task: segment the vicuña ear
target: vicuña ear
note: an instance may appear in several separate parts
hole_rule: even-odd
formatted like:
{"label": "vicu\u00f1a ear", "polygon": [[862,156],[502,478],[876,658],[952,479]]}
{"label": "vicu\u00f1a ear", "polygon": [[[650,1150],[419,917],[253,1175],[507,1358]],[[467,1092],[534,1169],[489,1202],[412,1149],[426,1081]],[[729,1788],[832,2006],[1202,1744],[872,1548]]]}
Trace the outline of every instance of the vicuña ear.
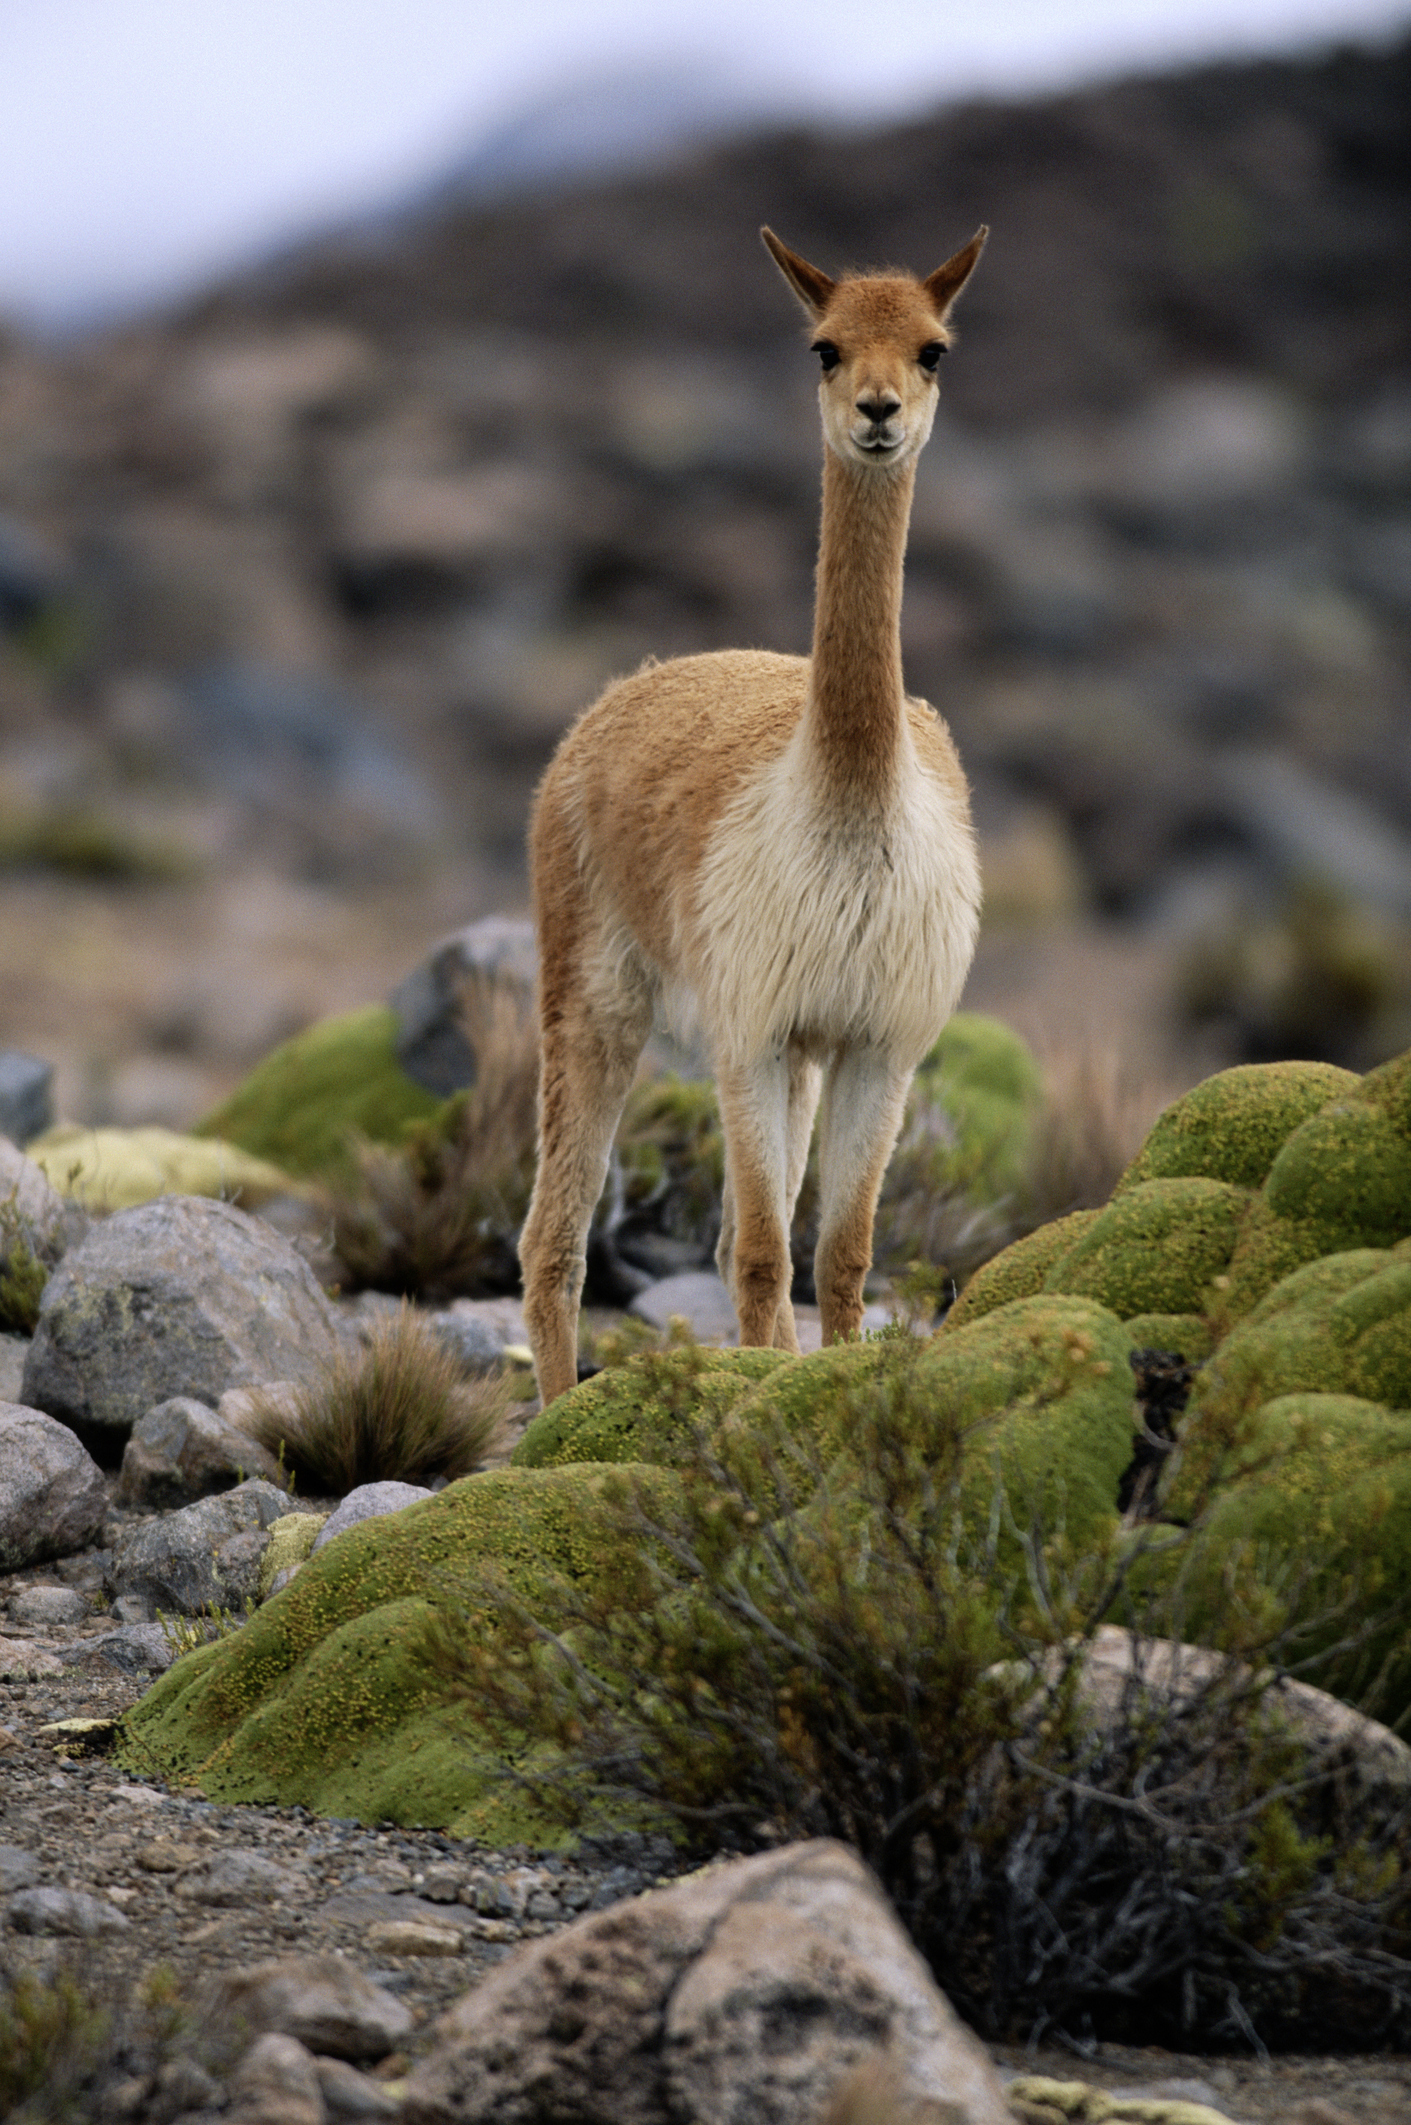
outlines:
{"label": "vicu\u00f1a ear", "polygon": [[989,231],[987,225],[982,225],[969,242],[924,280],[923,285],[939,316],[943,317],[969,278],[985,246]]}
{"label": "vicu\u00f1a ear", "polygon": [[815,322],[823,316],[835,292],[836,282],[790,249],[765,225],[760,232],[763,241],[792,290]]}

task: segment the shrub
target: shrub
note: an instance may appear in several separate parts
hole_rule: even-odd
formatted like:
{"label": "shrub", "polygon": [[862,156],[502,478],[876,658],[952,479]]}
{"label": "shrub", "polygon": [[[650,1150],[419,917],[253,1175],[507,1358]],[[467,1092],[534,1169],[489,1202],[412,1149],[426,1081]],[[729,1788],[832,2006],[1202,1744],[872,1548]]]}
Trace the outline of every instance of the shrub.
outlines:
{"label": "shrub", "polygon": [[343,1494],[361,1484],[384,1480],[424,1482],[435,1475],[451,1479],[468,1473],[482,1460],[507,1402],[507,1387],[503,1381],[467,1381],[457,1358],[439,1340],[425,1320],[404,1304],[395,1317],[374,1325],[365,1351],[355,1358],[337,1357],[314,1384],[298,1387],[285,1401],[254,1394],[246,1427],[258,1442],[281,1457],[300,1481],[326,1494]]}
{"label": "shrub", "polygon": [[477,1059],[476,1083],[407,1131],[396,1150],[366,1142],[356,1152],[356,1179],[328,1196],[334,1248],[351,1284],[433,1299],[517,1288],[519,1277],[515,1243],[532,1188],[538,1039],[523,1002],[502,983],[472,985],[463,1008],[468,1039]]}
{"label": "shrub", "polygon": [[529,1593],[488,1566],[442,1582],[415,1645],[433,1685],[491,1740],[539,1810],[576,1824],[628,1803],[701,1849],[748,1848],[821,1834],[847,1838],[868,1858],[950,1998],[989,2034],[1062,2030],[1162,2040],[1401,2040],[1410,2026],[1411,1845],[1406,1794],[1371,1811],[1347,1785],[1352,1754],[1315,1760],[1268,1690],[1305,1625],[1289,1592],[1263,1589],[1245,1566],[1238,1604],[1224,1617],[1231,1658],[1198,1654],[1178,1687],[1148,1646],[1112,1699],[1084,1685],[1097,1621],[1122,1604],[1149,1629],[1176,1618],[1176,1598],[1138,1610],[1130,1579],[1148,1544],[1180,1546],[1172,1530],[1073,1544],[1052,1497],[1045,1518],[1021,1528],[997,1490],[987,1526],[965,1507],[974,1445],[954,1410],[915,1412],[919,1373],[871,1370],[853,1381],[845,1430],[855,1450],[838,1461],[780,1424],[690,1426],[684,1397],[670,1485],[631,1468],[603,1478],[594,1542],[619,1562],[613,1580],[547,1576]]}
{"label": "shrub", "polygon": [[50,1975],[0,1961],[0,2117],[45,2120],[74,2115],[71,2107],[79,2090],[107,2054],[112,2014],[74,1970],[62,1967]]}

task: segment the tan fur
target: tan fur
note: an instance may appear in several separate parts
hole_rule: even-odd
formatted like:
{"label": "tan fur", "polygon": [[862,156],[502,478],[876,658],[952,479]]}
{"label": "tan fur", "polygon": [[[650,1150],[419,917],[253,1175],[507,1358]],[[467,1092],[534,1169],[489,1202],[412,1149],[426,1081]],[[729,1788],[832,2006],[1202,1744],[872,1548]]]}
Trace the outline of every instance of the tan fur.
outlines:
{"label": "tan fur", "polygon": [[765,243],[838,361],[819,383],[826,451],[815,632],[810,659],[739,650],[652,664],[611,687],[565,736],[537,796],[529,840],[540,951],[541,1080],[539,1174],[521,1242],[526,1314],[544,1402],[573,1385],[586,1235],[624,1097],[653,1021],[711,1043],[728,1152],[719,1263],[738,1310],[742,1343],[796,1349],[787,1234],[821,1090],[821,1231],[815,1264],[825,1340],[857,1329],[877,1195],[913,1070],[956,1004],[973,954],[980,888],[964,777],[943,721],[903,692],[899,631],[902,571],[916,460],[931,431],[937,392],[921,350],[948,342],[947,310],[978,258],[985,231],[924,282],[900,274],[831,280],[764,231]]}

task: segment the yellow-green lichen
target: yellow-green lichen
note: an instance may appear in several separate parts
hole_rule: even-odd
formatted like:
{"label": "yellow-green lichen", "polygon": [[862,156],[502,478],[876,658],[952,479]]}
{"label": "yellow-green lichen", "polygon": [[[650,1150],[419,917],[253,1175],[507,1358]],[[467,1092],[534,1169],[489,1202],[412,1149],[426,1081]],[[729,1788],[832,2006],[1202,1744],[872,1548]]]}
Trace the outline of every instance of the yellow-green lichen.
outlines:
{"label": "yellow-green lichen", "polygon": [[795,1362],[789,1354],[771,1349],[713,1350],[690,1347],[642,1353],[622,1365],[611,1367],[555,1399],[530,1425],[512,1455],[513,1466],[531,1468],[586,1462],[657,1461],[684,1439],[693,1423],[709,1424],[723,1415],[779,1366]]}

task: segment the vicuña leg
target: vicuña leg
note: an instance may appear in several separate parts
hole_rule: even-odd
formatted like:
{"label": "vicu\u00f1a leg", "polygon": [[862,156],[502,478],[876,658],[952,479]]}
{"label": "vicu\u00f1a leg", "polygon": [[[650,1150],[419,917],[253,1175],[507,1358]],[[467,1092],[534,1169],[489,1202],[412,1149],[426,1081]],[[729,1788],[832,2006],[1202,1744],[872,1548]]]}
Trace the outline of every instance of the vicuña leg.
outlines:
{"label": "vicu\u00f1a leg", "polygon": [[[800,1099],[790,1099],[799,1061],[787,1051],[744,1066],[720,1068],[717,1083],[726,1147],[726,1187],[718,1261],[734,1302],[742,1346],[798,1349],[789,1294],[792,1271],[788,1239],[794,1149],[799,1131],[795,1117]],[[796,1161],[801,1181],[808,1131],[803,1127],[803,1156]]]}
{"label": "vicu\u00f1a leg", "polygon": [[828,1073],[823,1090],[820,1130],[821,1212],[815,1271],[824,1345],[857,1332],[863,1309],[863,1284],[872,1259],[873,1222],[882,1178],[901,1124],[912,1072],[884,1050],[858,1047],[843,1050]]}
{"label": "vicu\u00f1a leg", "polygon": [[586,1239],[595,1206],[604,1186],[613,1137],[650,1024],[650,1013],[625,997],[617,1010],[595,1009],[579,997],[543,1014],[538,1167],[532,1200],[520,1240],[525,1317],[535,1355],[540,1396],[545,1404],[577,1383],[577,1320],[586,1266]]}

